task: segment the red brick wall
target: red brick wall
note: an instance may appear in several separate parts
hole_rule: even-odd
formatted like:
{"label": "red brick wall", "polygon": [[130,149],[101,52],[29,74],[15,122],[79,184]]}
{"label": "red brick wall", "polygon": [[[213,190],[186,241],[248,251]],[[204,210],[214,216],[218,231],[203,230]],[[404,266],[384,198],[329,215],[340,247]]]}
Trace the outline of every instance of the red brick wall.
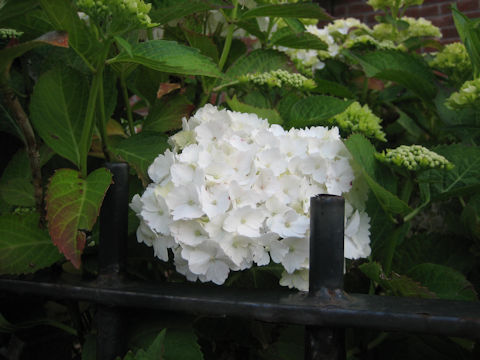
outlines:
{"label": "red brick wall", "polygon": [[[417,17],[423,17],[431,21],[435,25],[441,28],[443,35],[442,42],[447,43],[458,41],[458,34],[455,28],[451,14],[450,6],[455,1],[441,0],[424,0],[423,5],[411,7],[406,11],[406,16]],[[367,0],[334,0],[333,15],[338,18],[347,17],[354,17],[370,25],[375,24],[374,16],[381,12],[374,12],[372,8],[366,4]],[[456,0],[458,9],[471,18],[475,18],[480,17],[480,0]]]}

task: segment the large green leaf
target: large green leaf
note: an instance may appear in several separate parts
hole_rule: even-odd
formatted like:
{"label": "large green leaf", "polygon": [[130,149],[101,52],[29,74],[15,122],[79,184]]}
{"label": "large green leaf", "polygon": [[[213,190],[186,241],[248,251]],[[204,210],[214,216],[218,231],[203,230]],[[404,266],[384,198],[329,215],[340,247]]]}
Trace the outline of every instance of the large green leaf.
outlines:
{"label": "large green leaf", "polygon": [[414,267],[406,274],[415,280],[420,282],[438,295],[439,298],[454,300],[477,300],[477,295],[472,284],[467,280],[463,274],[447,266],[429,263],[424,263]]}
{"label": "large green leaf", "polygon": [[78,269],[81,264],[81,255],[86,242],[86,231],[90,231],[95,223],[99,213],[102,202],[108,188],[112,181],[112,174],[106,168],[99,168],[88,175],[86,179],[82,179],[80,172],[70,169],[60,169],[51,177],[46,196],[46,205],[48,226],[49,232],[53,242],[73,265]]}
{"label": "large green leaf", "polygon": [[119,158],[129,163],[137,172],[137,173],[145,183],[147,178],[147,169],[156,157],[161,154],[168,148],[167,137],[161,133],[144,131],[142,132],[122,141],[114,148],[112,148],[112,152]]}
{"label": "large green leaf", "polygon": [[228,68],[225,74],[226,79],[225,82],[236,80],[239,76],[251,73],[261,73],[279,69],[289,69],[289,58],[284,53],[274,50],[267,50],[260,49],[252,51],[251,53],[245,55],[240,58]]}
{"label": "large green leaf", "polygon": [[[470,251],[471,243],[462,238],[457,237],[451,234],[432,233],[428,235],[420,234],[408,237],[398,246],[395,255],[393,268],[402,273],[406,273],[412,268],[417,265],[425,263],[431,263],[438,264],[450,267],[460,272],[467,273],[472,270],[475,264],[475,255]],[[422,220],[424,226],[429,226],[434,229],[439,219],[430,218]]]}
{"label": "large green leaf", "polygon": [[387,214],[394,215],[398,214],[404,216],[411,212],[412,210],[408,205],[397,196],[388,190],[383,186],[379,184],[379,180],[385,181],[385,179],[379,179],[380,176],[384,177],[388,175],[384,172],[380,172],[374,156],[375,152],[375,149],[371,143],[362,135],[358,134],[354,134],[345,141],[345,144],[350,152],[355,161],[360,167],[370,188],[376,197],[379,203]]}
{"label": "large green leaf", "polygon": [[62,258],[58,250],[53,244],[47,232],[39,227],[39,216],[36,212],[23,215],[4,215],[0,216],[0,274],[22,274],[31,273],[43,268],[51,265]]}
{"label": "large green leaf", "polygon": [[40,77],[36,85],[31,99],[30,110],[32,122],[37,132],[47,145],[60,155],[68,159],[78,166],[82,157],[81,150],[79,144],[85,116],[88,99],[88,83],[84,77],[70,69],[61,69],[60,68],[48,72]]}
{"label": "large green leaf", "polygon": [[179,19],[197,12],[200,12],[217,8],[214,2],[210,1],[200,0],[175,0],[169,1],[156,2],[158,5],[158,7],[150,12],[149,15],[154,23],[166,24],[172,20]]}
{"label": "large green leaf", "polygon": [[463,42],[469,55],[471,61],[474,68],[475,76],[476,78],[478,76],[480,69],[480,32],[478,19],[472,20],[463,14],[457,9],[456,4],[452,8],[452,14],[454,21],[456,27],[462,42]]}
{"label": "large green leaf", "polygon": [[69,44],[73,49],[85,59],[90,61],[98,57],[101,52],[103,44],[96,40],[96,38],[91,29],[86,23],[79,18],[76,7],[72,5],[71,1],[61,0],[39,0],[42,7],[47,14],[50,21],[57,31],[59,30],[68,32]]}
{"label": "large green leaf", "polygon": [[425,101],[430,102],[434,99],[436,94],[435,79],[432,71],[423,59],[416,55],[394,50],[381,50],[362,54],[356,53],[349,51],[344,51],[347,56],[359,62],[368,77],[373,77],[388,81],[392,81],[404,86],[420,97]]}
{"label": "large green leaf", "polygon": [[196,49],[179,44],[173,41],[159,40],[154,40],[140,43],[132,47],[132,57],[126,51],[107,61],[110,63],[135,63],[140,64],[158,71],[188,75],[200,75],[216,77],[222,76],[215,63],[209,58],[203,55]]}
{"label": "large green leaf", "polygon": [[347,107],[351,105],[353,101],[344,101],[344,100],[329,96],[317,95],[319,96],[311,96],[301,100],[296,103],[291,107],[289,119],[287,125],[291,127],[297,127],[297,128],[310,126],[327,125],[327,120],[336,115],[345,111]]}
{"label": "large green leaf", "polygon": [[253,113],[259,116],[260,118],[267,119],[270,124],[282,124],[283,120],[275,109],[261,108],[240,102],[235,95],[232,99],[227,99],[227,103],[232,110],[234,111],[248,113]]}
{"label": "large green leaf", "polygon": [[381,264],[374,262],[368,262],[370,263],[365,263],[359,266],[359,268],[366,276],[380,285],[384,289],[393,295],[398,296],[402,296],[424,298],[434,298],[436,297],[435,293],[431,292],[427,287],[409,277],[392,272],[390,276],[388,276],[384,273]]}
{"label": "large green leaf", "polygon": [[182,117],[189,117],[189,116],[194,107],[192,103],[183,95],[177,95],[179,96],[158,99],[150,110],[148,115],[144,122],[143,129],[145,131],[164,132],[181,129],[182,124]]}
{"label": "large green leaf", "polygon": [[418,177],[419,181],[431,183],[432,193],[432,198],[443,199],[448,197],[465,195],[478,192],[480,189],[480,148],[476,146],[469,146],[459,144],[440,146],[432,149],[437,153],[445,157],[454,164],[453,170],[428,170],[424,172]]}
{"label": "large green leaf", "polygon": [[316,4],[307,2],[305,3],[279,4],[265,5],[261,5],[245,12],[242,14],[241,19],[244,19],[254,17],[274,17],[297,18],[311,18],[321,20],[331,20],[332,18],[321,7]]}
{"label": "large green leaf", "polygon": [[281,46],[298,49],[305,49],[326,50],[329,46],[322,40],[319,37],[308,32],[295,32],[288,27],[284,27],[279,30],[272,36],[271,43],[274,45]]}
{"label": "large green leaf", "polygon": [[191,360],[203,360],[203,355],[197,341],[197,337],[192,329],[179,330],[173,329],[168,329],[165,339],[165,360],[174,360],[178,359]]}
{"label": "large green leaf", "polygon": [[23,43],[10,47],[0,50],[0,83],[3,81],[1,77],[4,77],[8,71],[13,60],[18,57],[22,55],[28,51],[42,45],[50,44],[50,45],[66,47],[67,46],[67,34],[54,31],[45,34],[38,38],[34,40]]}

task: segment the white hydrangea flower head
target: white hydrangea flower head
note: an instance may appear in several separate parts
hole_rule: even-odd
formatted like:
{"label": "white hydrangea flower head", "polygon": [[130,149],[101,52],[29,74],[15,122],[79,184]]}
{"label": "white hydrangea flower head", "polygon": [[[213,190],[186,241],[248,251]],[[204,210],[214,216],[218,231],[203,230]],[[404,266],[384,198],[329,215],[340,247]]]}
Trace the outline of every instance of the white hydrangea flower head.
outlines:
{"label": "white hydrangea flower head", "polygon": [[269,125],[268,121],[255,115],[221,110],[209,104],[200,109],[189,119],[183,119],[183,129],[170,139],[173,149],[159,155],[148,169],[149,176],[153,181],[141,196],[135,195],[130,206],[141,220],[137,235],[138,241],[153,247],[155,256],[167,261],[169,248],[173,252],[176,269],[190,281],[200,280],[223,284],[231,271],[247,269],[254,265],[261,266],[274,262],[282,265],[285,271],[279,284],[303,290],[308,288],[309,226],[310,198],[320,193],[328,193],[344,196],[346,200],[345,235],[345,254],[349,259],[370,255],[369,218],[365,211],[367,187],[359,174],[352,166],[352,159],[341,139],[337,128],[316,127],[286,131],[278,125]]}

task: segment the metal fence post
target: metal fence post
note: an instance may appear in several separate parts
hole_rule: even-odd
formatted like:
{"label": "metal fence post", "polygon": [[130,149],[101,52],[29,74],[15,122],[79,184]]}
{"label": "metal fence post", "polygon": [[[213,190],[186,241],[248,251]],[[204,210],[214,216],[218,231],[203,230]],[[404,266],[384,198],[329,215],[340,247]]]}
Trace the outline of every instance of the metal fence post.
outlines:
{"label": "metal fence post", "polygon": [[[107,163],[105,166],[113,173],[113,182],[106,194],[100,213],[100,238],[98,260],[99,258],[99,283],[112,285],[120,283],[126,264],[126,253],[128,229],[128,163]],[[126,350],[125,332],[126,328],[121,308],[111,306],[99,305],[97,309],[96,321],[98,334],[97,339],[97,360],[109,360],[114,359],[118,356],[123,356]]]}
{"label": "metal fence post", "polygon": [[[309,272],[309,297],[327,297],[332,299],[341,298],[343,285],[344,251],[344,199],[338,196],[328,195],[318,195],[311,198],[310,207],[310,249]],[[316,326],[307,326],[305,334],[305,359],[324,360],[338,360],[345,359],[344,329],[327,328]]]}

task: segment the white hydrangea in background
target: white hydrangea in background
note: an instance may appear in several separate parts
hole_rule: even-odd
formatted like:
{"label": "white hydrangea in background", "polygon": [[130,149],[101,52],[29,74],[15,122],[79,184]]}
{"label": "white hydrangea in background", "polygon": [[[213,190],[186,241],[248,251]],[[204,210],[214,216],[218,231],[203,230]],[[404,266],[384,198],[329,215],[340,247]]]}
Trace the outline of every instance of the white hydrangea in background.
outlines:
{"label": "white hydrangea in background", "polygon": [[140,219],[137,240],[153,247],[155,256],[163,260],[168,260],[168,249],[172,249],[176,269],[190,280],[211,281],[217,284],[223,284],[231,271],[248,269],[254,265],[263,266],[273,262],[281,264],[285,270],[279,284],[308,291],[309,243],[309,215],[310,197],[323,193],[345,196],[346,202],[345,237],[345,257],[353,259],[370,255],[369,218],[365,211],[367,187],[351,165],[351,157],[341,139],[337,128],[314,127],[307,129],[292,129],[288,131],[277,125],[269,125],[267,121],[251,114],[221,110],[207,104],[189,119],[183,119],[183,130],[170,138],[173,151],[168,150],[157,157],[148,170],[152,182],[141,196],[135,195],[130,206]]}

